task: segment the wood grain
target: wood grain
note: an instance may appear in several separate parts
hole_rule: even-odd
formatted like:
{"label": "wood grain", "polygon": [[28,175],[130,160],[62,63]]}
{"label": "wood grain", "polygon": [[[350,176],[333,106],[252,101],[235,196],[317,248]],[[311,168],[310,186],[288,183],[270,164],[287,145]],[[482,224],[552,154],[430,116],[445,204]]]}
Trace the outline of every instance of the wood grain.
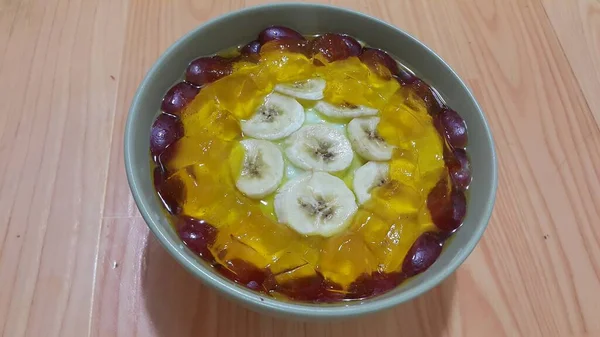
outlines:
{"label": "wood grain", "polygon": [[571,67],[576,76],[580,88],[586,98],[597,123],[600,123],[600,98],[597,93],[600,92],[600,60],[597,56],[600,52],[600,1],[586,0],[579,0],[568,2],[557,0],[544,0],[543,4],[547,15],[562,46],[563,52],[570,62]]}
{"label": "wood grain", "polygon": [[46,0],[8,1],[2,0],[0,4],[1,26],[0,100],[2,104],[0,119],[0,157],[4,159],[0,169],[0,318],[0,331],[6,336],[84,336],[89,333],[96,256],[109,160],[110,141],[113,130],[114,104],[118,83],[109,76],[119,73],[126,9],[126,3],[119,0],[85,1]]}
{"label": "wood grain", "polygon": [[329,3],[371,14],[410,32],[438,52],[469,84],[488,116],[496,141],[499,159],[499,192],[492,220],[480,245],[462,267],[447,282],[416,300],[383,313],[345,322],[304,323],[271,318],[245,310],[203,286],[173,260],[149,233],[129,193],[123,168],[122,138],[127,110],[139,82],[156,58],[176,39],[203,21],[232,10],[269,1],[133,0],[0,0],[0,158],[4,158],[0,171],[0,330],[3,336],[346,336],[600,336],[600,127],[600,3],[596,0],[397,0],[336,0]]}

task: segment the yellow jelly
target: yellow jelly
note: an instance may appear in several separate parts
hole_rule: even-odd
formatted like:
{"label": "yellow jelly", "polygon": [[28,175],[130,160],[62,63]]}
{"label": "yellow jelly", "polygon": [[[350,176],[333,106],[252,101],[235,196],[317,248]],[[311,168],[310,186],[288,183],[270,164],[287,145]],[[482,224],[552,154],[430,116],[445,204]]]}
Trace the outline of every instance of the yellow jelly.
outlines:
{"label": "yellow jelly", "polygon": [[[181,115],[186,136],[173,145],[163,163],[171,175],[169,179],[178,179],[183,187],[183,214],[205,220],[217,228],[219,232],[215,241],[210,248],[218,263],[225,265],[235,259],[242,259],[260,268],[269,268],[277,283],[285,283],[296,278],[311,277],[318,273],[345,289],[364,273],[400,271],[403,260],[409,249],[419,235],[434,228],[425,203],[429,192],[444,173],[443,144],[433,125],[423,101],[410,90],[400,87],[395,80],[382,79],[355,57],[318,66],[302,54],[273,50],[262,53],[258,62],[236,62],[232,74],[202,88],[199,94]],[[236,145],[243,136],[239,123],[252,115],[277,83],[300,81],[316,77],[326,79],[325,100],[335,104],[365,105],[379,109],[380,121],[377,131],[387,142],[395,147],[390,164],[389,182],[372,190],[372,198],[358,209],[344,232],[328,238],[303,236],[277,221],[273,211],[273,194],[262,200],[251,200],[236,190],[234,179],[241,169],[244,149]],[[351,188],[354,170],[367,162],[356,155],[351,169],[336,173]],[[301,101],[305,108],[310,109],[315,102]]]}

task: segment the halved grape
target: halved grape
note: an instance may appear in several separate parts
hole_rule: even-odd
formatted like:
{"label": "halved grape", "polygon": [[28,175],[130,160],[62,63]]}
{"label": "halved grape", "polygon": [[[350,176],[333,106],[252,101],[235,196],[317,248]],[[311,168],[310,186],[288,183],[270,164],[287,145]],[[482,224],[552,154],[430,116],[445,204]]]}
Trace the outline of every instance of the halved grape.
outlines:
{"label": "halved grape", "polygon": [[156,158],[169,146],[178,140],[183,136],[184,132],[183,126],[178,117],[162,113],[157,118],[151,127],[150,148],[151,154]]}
{"label": "halved grape", "polygon": [[399,67],[396,61],[388,54],[384,51],[379,49],[367,48],[363,48],[361,55],[359,57],[362,62],[379,75],[384,78],[390,78],[395,75],[398,76],[399,74]]}
{"label": "halved grape", "polygon": [[261,45],[259,41],[255,40],[250,42],[244,46],[240,49],[240,53],[243,55],[255,55],[259,54],[261,47]]}
{"label": "halved grape", "polygon": [[438,131],[453,148],[462,148],[466,147],[468,140],[467,129],[466,124],[462,117],[455,111],[446,107],[439,114],[435,116],[433,122]]}
{"label": "halved grape", "polygon": [[201,257],[211,262],[215,259],[209,248],[210,245],[214,244],[218,231],[216,228],[203,220],[193,218],[185,216],[180,218],[178,224],[177,223],[178,233],[180,238],[188,248]]}
{"label": "halved grape", "polygon": [[232,73],[232,61],[220,56],[211,56],[209,57],[201,57],[191,62],[186,71],[186,81],[194,84],[200,86],[213,82]]}
{"label": "halved grape", "polygon": [[459,190],[463,191],[467,189],[472,179],[470,162],[467,154],[464,149],[454,149],[454,152],[445,151],[444,157],[449,173],[451,179],[454,187]]}
{"label": "halved grape", "polygon": [[418,79],[412,83],[411,87],[414,91],[424,102],[430,115],[434,116],[441,112],[444,107],[444,105],[441,100],[436,93],[432,89],[432,88],[421,80]]}
{"label": "halved grape", "polygon": [[417,239],[408,252],[403,262],[402,269],[403,274],[407,277],[411,277],[426,271],[438,258],[442,252],[443,242],[437,234],[432,232],[425,232]]}
{"label": "halved grape", "polygon": [[196,96],[199,93],[200,89],[194,85],[186,82],[180,82],[173,86],[165,95],[162,102],[161,107],[162,111],[172,114],[179,114]]}
{"label": "halved grape", "polygon": [[447,179],[442,179],[437,184],[430,192],[427,199],[427,206],[430,212],[434,224],[441,230],[451,232],[458,228],[462,223],[466,214],[466,198],[463,192],[452,187],[449,183]]}
{"label": "halved grape", "polygon": [[296,31],[290,28],[281,26],[272,26],[265,29],[259,33],[258,40],[261,45],[269,41],[276,40],[286,39],[291,40],[305,40],[305,37]]}
{"label": "halved grape", "polygon": [[321,55],[329,62],[346,59],[352,56],[359,56],[362,46],[353,38],[346,35],[327,33],[313,39],[310,43],[310,47],[312,56]]}
{"label": "halved grape", "polygon": [[163,203],[163,204],[169,213],[176,215],[181,213],[186,194],[186,187],[182,180],[176,176],[166,177],[164,172],[160,167],[156,167],[154,171],[154,185],[159,197]]}

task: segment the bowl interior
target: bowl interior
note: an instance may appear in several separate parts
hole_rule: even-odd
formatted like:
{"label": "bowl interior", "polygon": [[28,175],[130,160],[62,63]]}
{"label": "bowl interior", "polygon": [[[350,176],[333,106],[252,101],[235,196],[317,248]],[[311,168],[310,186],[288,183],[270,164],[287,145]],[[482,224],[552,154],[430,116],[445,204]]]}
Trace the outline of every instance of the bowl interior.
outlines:
{"label": "bowl interior", "polygon": [[[384,309],[413,298],[437,285],[458,267],[473,249],[480,238],[488,222],[492,210],[496,187],[496,162],[492,138],[486,121],[476,101],[465,85],[444,61],[424,45],[409,35],[381,21],[362,14],[334,7],[310,4],[277,4],[250,8],[229,14],[211,21],[193,31],[178,41],[165,52],[150,71],[138,90],[129,113],[125,135],[125,162],[130,187],[141,213],[153,232],[172,255],[189,270],[209,285],[222,291],[254,309],[299,317],[325,317],[352,316]],[[467,123],[470,141],[468,148],[472,163],[473,179],[469,192],[468,212],[463,225],[446,247],[438,260],[429,270],[392,291],[378,297],[364,301],[327,305],[317,305],[281,302],[247,290],[221,277],[184,247],[167,221],[152,184],[148,154],[150,127],[158,112],[163,95],[182,75],[189,62],[197,57],[214,53],[226,48],[253,40],[259,31],[270,25],[282,25],[291,27],[305,34],[336,32],[349,34],[365,42],[371,46],[384,49],[396,57],[439,91],[449,105],[463,116]]]}

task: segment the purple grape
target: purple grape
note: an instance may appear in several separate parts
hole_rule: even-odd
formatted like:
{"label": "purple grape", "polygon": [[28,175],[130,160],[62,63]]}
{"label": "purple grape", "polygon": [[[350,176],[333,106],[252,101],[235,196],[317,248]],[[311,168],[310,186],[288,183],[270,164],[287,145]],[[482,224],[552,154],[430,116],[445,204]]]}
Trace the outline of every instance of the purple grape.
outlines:
{"label": "purple grape", "polygon": [[419,80],[416,76],[409,72],[401,68],[399,68],[399,72],[398,74],[393,76],[401,86],[405,86],[413,83],[418,80]]}
{"label": "purple grape", "polygon": [[173,176],[166,178],[165,174],[160,167],[156,167],[154,171],[154,187],[165,207],[170,213],[176,215],[181,213],[186,194],[186,189],[184,183],[177,176]]}
{"label": "purple grape", "polygon": [[209,57],[201,57],[191,62],[186,71],[186,81],[194,84],[198,86],[202,86],[213,82],[232,73],[232,64],[231,60],[220,56],[211,56]]}
{"label": "purple grape", "polygon": [[364,274],[360,276],[349,286],[347,298],[350,299],[364,299],[384,293],[391,290],[401,283],[404,279],[403,275],[399,273],[387,273],[375,272],[370,275]]}
{"label": "purple grape", "polygon": [[434,116],[441,112],[444,107],[443,103],[436,93],[432,89],[432,88],[421,80],[418,79],[409,85],[414,91],[424,102],[430,115]]}
{"label": "purple grape", "polygon": [[358,56],[361,54],[362,50],[362,46],[357,40],[352,37],[348,35],[342,34],[340,34],[340,35],[346,44],[348,48],[351,57],[352,56]]}
{"label": "purple grape", "polygon": [[162,111],[172,114],[177,115],[196,97],[200,90],[199,88],[189,83],[185,82],[180,82],[173,86],[165,95],[163,99],[161,107]]}
{"label": "purple grape", "polygon": [[166,172],[160,167],[155,167],[155,168],[153,172],[153,182],[155,186],[162,186],[168,178]]}
{"label": "purple grape", "polygon": [[386,52],[379,49],[367,48],[363,48],[361,55],[359,57],[362,62],[379,75],[384,78],[390,78],[393,76],[398,76],[400,71],[397,62],[388,54]]}
{"label": "purple grape", "polygon": [[279,40],[272,40],[261,46],[261,52],[267,52],[277,50],[303,54],[310,57],[309,44],[307,41],[303,40],[281,39]]}
{"label": "purple grape", "polygon": [[183,136],[184,132],[183,126],[178,117],[162,113],[157,118],[151,127],[150,148],[151,153],[156,159],[164,150]]}
{"label": "purple grape", "polygon": [[402,271],[407,277],[411,277],[426,271],[439,257],[442,251],[443,242],[437,234],[432,232],[425,232],[414,242],[407,254],[402,265]]}
{"label": "purple grape", "polygon": [[253,290],[259,290],[263,289],[263,284],[269,275],[270,274],[267,270],[259,268],[251,263],[241,259],[236,258],[225,262],[226,266],[219,265],[218,270],[222,275],[235,282],[240,283]]}
{"label": "purple grape", "polygon": [[329,34],[324,34],[314,39],[310,43],[310,47],[312,56],[320,54],[322,55],[330,62],[346,59],[352,56],[359,56],[362,46],[353,38],[346,35],[327,33]]}
{"label": "purple grape", "polygon": [[180,239],[185,243],[188,248],[201,257],[211,262],[215,259],[209,248],[210,245],[214,244],[218,231],[216,228],[203,220],[193,218],[185,216],[180,218],[177,226]]}
{"label": "purple grape", "polygon": [[447,179],[442,179],[437,184],[430,192],[427,198],[427,206],[431,215],[433,223],[440,229],[444,231],[451,232],[458,228],[462,223],[466,214],[467,206],[465,194],[461,191],[450,186]]}
{"label": "purple grape", "polygon": [[282,293],[295,300],[302,301],[314,301],[318,299],[324,290],[324,284],[325,280],[321,274],[318,273],[313,276],[309,276],[291,280],[282,284],[277,284],[275,288],[278,292]]}
{"label": "purple grape", "polygon": [[265,29],[259,33],[258,40],[262,46],[267,42],[274,40],[279,40],[283,39],[290,40],[305,40],[305,37],[298,32],[290,28],[285,27],[281,26],[272,26]]}
{"label": "purple grape", "polygon": [[243,55],[256,55],[260,53],[261,45],[259,41],[255,40],[254,40],[244,46],[240,49],[240,53]]}
{"label": "purple grape", "polygon": [[264,284],[271,284],[266,286],[267,289],[279,292],[294,300],[307,302],[324,303],[336,302],[342,300],[344,297],[343,289],[340,285],[325,279],[318,271],[315,275],[303,277],[291,280],[281,284],[276,283],[274,276]]}
{"label": "purple grape", "polygon": [[465,148],[468,142],[467,128],[464,120],[457,112],[449,108],[444,108],[439,114],[434,117],[434,124],[444,139],[454,148]]}
{"label": "purple grape", "polygon": [[472,178],[470,161],[466,152],[464,149],[456,149],[452,152],[448,151],[449,152],[444,154],[446,165],[448,169],[450,178],[451,178],[454,187],[459,190],[463,191],[467,189],[470,183]]}

